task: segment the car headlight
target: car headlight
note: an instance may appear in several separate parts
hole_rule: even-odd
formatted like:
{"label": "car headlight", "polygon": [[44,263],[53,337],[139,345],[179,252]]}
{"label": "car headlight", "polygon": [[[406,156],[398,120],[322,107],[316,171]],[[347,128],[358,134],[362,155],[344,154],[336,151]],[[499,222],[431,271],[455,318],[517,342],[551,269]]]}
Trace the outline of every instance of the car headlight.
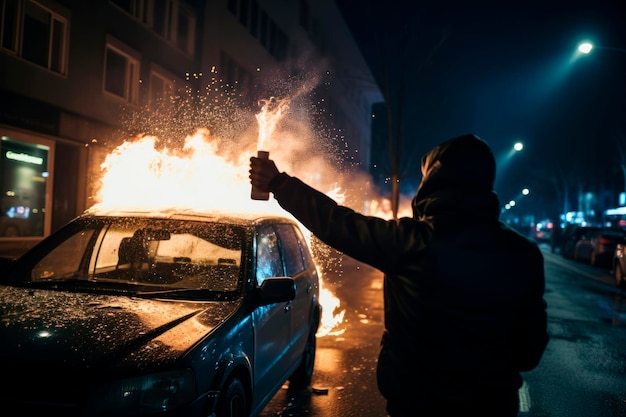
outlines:
{"label": "car headlight", "polygon": [[194,379],[190,369],[179,371],[172,371],[113,381],[99,387],[86,404],[84,416],[137,416],[168,411],[190,403],[195,399],[196,391]]}

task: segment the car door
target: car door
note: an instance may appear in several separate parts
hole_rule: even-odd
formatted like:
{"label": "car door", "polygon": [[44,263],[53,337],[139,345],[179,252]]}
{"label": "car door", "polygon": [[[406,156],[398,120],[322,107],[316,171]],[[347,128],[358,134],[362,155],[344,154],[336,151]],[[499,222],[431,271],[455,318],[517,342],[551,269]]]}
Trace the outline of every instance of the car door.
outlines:
{"label": "car door", "polygon": [[280,238],[285,267],[287,276],[293,277],[296,288],[296,296],[292,302],[291,319],[291,331],[290,335],[292,344],[292,360],[295,361],[300,357],[305,347],[309,331],[310,316],[312,309],[314,290],[313,286],[312,273],[316,271],[308,266],[313,264],[304,240],[302,233],[296,229],[294,225],[286,224],[282,224],[277,226]]}
{"label": "car door", "polygon": [[[276,383],[281,383],[286,376],[290,365],[290,353],[291,301],[272,304],[256,308],[252,315],[253,319],[255,348],[254,371],[255,386],[257,389],[258,399],[263,397],[276,388]],[[260,285],[268,277],[285,276],[279,244],[278,236],[272,226],[263,226],[256,233],[256,284]]]}

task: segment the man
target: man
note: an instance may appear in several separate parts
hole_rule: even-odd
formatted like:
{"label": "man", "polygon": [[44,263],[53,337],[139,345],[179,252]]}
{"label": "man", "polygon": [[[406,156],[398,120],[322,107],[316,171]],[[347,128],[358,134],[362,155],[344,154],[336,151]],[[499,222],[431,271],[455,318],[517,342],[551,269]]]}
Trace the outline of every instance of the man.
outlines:
{"label": "man", "polygon": [[521,372],[531,370],[537,366],[548,342],[546,303],[543,297],[545,284],[543,256],[536,244],[499,221],[500,205],[493,188],[496,170],[495,157],[486,142],[473,135],[465,135],[447,141],[435,147],[422,158],[422,179],[412,203],[414,217],[389,220],[363,215],[337,204],[332,199],[285,173],[280,173],[272,160],[250,159],[250,179],[253,186],[271,192],[280,204],[322,241],[347,255],[376,268],[384,273],[385,330],[382,339],[377,370],[378,388],[387,401],[387,411],[391,417],[480,415],[498,417],[518,416],[518,390],[522,384]]}

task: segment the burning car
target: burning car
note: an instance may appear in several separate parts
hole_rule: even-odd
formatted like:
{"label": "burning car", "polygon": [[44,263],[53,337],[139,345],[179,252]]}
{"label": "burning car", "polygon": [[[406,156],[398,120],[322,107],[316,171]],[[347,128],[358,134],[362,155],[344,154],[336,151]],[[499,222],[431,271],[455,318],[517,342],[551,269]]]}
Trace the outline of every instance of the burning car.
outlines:
{"label": "burning car", "polygon": [[117,416],[171,415],[200,416],[253,416],[258,414],[287,380],[293,388],[310,385],[314,366],[316,337],[322,311],[319,299],[318,272],[301,229],[293,220],[276,215],[203,213],[170,210],[161,212],[109,213],[87,213],[75,219],[17,259],[2,263],[0,293],[0,346],[5,384],[0,399],[14,415]]}

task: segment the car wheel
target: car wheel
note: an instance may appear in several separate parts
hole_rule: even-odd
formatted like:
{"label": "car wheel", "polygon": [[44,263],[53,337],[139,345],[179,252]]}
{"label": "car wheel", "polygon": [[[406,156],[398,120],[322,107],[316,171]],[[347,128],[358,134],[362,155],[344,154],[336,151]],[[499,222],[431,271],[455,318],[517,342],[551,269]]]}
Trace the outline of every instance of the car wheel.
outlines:
{"label": "car wheel", "polygon": [[619,263],[617,263],[614,268],[614,272],[617,286],[620,288],[622,288],[626,287],[624,280],[623,272]]}
{"label": "car wheel", "polygon": [[231,379],[222,392],[217,409],[217,417],[248,417],[248,413],[246,395],[244,387],[241,381],[236,378]]}
{"label": "car wheel", "polygon": [[316,352],[316,337],[317,327],[312,327],[310,330],[306,345],[303,353],[301,363],[290,377],[289,380],[290,382],[289,389],[300,389],[310,386],[314,369],[314,364]]}

